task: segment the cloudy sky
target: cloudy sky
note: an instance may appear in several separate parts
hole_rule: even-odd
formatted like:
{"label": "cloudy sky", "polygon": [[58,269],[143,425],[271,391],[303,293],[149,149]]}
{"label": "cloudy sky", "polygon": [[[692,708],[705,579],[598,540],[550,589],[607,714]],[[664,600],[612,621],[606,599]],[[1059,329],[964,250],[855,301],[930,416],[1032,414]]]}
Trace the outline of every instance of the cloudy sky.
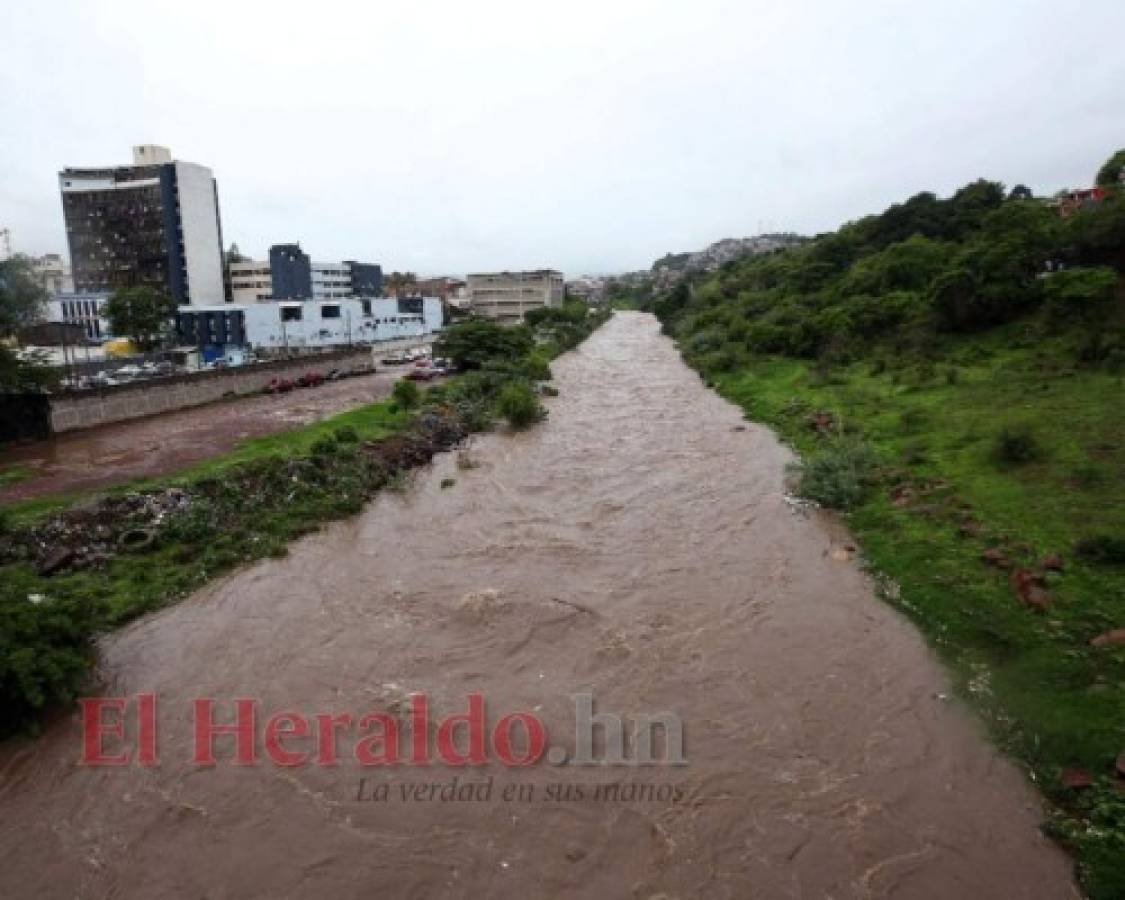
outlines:
{"label": "cloudy sky", "polygon": [[0,226],[11,228],[14,250],[32,253],[66,250],[56,175],[60,167],[127,163],[134,143],[165,143],[177,157],[209,165],[219,181],[224,237],[259,258],[271,243],[298,240],[317,259],[360,258],[427,274],[552,265],[573,274],[644,268],[664,252],[699,248],[719,238],[770,230],[821,231],[927,188],[943,194],[981,175],[1046,191],[1089,182],[1100,163],[1125,142],[1125,4],[1118,0],[679,0],[385,2],[204,0],[173,4],[155,0],[37,0],[5,5],[0,37]]}

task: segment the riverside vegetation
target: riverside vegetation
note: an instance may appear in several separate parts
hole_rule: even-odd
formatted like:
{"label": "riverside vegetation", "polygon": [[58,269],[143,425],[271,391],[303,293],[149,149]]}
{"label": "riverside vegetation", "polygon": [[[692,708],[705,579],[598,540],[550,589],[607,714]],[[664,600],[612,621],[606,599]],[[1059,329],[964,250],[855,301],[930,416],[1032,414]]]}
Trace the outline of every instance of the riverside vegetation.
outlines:
{"label": "riverside vegetation", "polygon": [[685,357],[717,391],[784,435],[803,456],[793,472],[797,492],[845,513],[886,598],[917,623],[951,668],[959,693],[984,716],[996,741],[1019,759],[1052,803],[1048,831],[1075,854],[1082,886],[1095,898],[1125,897],[1125,409],[1122,378],[1125,371],[1125,202],[1121,152],[1098,175],[1109,197],[1065,216],[1022,186],[1008,193],[997,182],[977,181],[944,200],[925,193],[796,248],[731,263],[640,304],[655,311]]}
{"label": "riverside vegetation", "polygon": [[137,483],[102,496],[68,499],[65,503],[33,501],[0,509],[0,733],[35,728],[44,708],[71,700],[82,686],[93,661],[96,634],[182,598],[215,577],[256,558],[285,555],[288,542],[328,521],[356,514],[379,490],[401,484],[407,472],[430,461],[435,453],[454,448],[472,433],[490,429],[498,416],[505,416],[513,428],[525,428],[546,415],[538,400],[542,381],[551,378],[549,359],[583,341],[610,313],[588,311],[585,304],[570,303],[532,315],[530,325],[506,328],[475,319],[448,327],[437,344],[437,352],[452,359],[463,373],[423,392],[410,382],[400,382],[389,399],[287,432],[246,442],[233,452],[171,477]]}

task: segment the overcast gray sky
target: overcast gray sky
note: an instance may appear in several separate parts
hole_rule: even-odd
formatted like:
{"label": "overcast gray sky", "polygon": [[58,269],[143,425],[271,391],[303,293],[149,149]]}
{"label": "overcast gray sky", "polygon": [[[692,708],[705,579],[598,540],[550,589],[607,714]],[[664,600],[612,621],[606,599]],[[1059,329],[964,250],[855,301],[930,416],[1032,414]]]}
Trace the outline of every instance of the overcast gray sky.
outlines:
{"label": "overcast gray sky", "polygon": [[259,259],[271,243],[297,240],[317,259],[356,258],[428,274],[549,265],[573,274],[644,268],[660,255],[766,229],[820,232],[927,188],[943,194],[981,175],[1046,191],[1089,182],[1100,163],[1125,142],[1125,4],[1120,0],[773,0],[498,2],[310,2],[105,0],[5,3],[0,38],[0,227],[11,227],[14,250],[32,253],[66,250],[56,174],[59,167],[127,163],[134,143],[168,144],[176,157],[209,165],[219,181],[224,237]]}

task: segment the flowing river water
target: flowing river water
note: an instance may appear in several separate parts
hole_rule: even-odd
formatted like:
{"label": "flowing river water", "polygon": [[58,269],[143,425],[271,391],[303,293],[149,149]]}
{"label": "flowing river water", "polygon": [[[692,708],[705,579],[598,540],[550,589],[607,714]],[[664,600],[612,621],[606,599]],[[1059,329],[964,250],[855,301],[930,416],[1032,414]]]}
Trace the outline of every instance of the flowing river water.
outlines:
{"label": "flowing river water", "polygon": [[[1066,857],[1036,830],[1043,812],[1018,770],[988,745],[975,721],[947,695],[948,682],[914,628],[879,600],[846,548],[848,537],[824,518],[802,515],[785,502],[782,473],[789,454],[773,435],[703,386],[648,315],[621,312],[577,350],[554,363],[558,389],[547,422],[525,433],[486,435],[469,449],[476,468],[462,468],[447,454],[402,493],[386,493],[355,517],[296,543],[287,558],[257,563],[104,640],[100,670],[106,695],[158,695],[158,765],[81,768],[78,716],[62,717],[34,742],[6,746],[0,771],[0,893],[3,897],[176,898],[388,897],[779,898],[1060,898],[1077,896]],[[469,692],[484,695],[489,728],[506,712],[531,711],[545,724],[549,745],[575,750],[575,694],[592,694],[597,708],[627,717],[672,711],[684,721],[686,766],[504,766],[494,757],[483,767],[359,767],[349,752],[358,732],[340,732],[340,765],[280,767],[263,756],[262,720],[271,713],[399,712],[414,692],[426,693],[433,718],[466,710]],[[218,719],[231,720],[234,697],[258,698],[258,765],[233,766],[233,738],[218,740],[216,767],[193,765],[190,700],[215,697]],[[450,784],[456,775],[463,799],[404,795],[407,784]],[[490,780],[493,791],[470,801],[462,786]],[[286,747],[314,749],[315,741],[293,738]],[[598,784],[633,788],[594,794]]]}

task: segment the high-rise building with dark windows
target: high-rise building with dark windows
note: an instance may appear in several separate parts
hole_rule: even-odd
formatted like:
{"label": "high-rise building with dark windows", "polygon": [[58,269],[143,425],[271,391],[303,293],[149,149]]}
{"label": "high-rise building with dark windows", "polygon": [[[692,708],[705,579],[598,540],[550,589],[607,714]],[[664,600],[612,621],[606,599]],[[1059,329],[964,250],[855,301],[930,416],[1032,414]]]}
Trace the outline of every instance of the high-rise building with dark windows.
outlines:
{"label": "high-rise building with dark windows", "polygon": [[76,291],[99,292],[140,285],[150,286],[169,296],[176,305],[201,305],[221,303],[224,299],[222,241],[217,185],[210,169],[197,164],[173,160],[167,148],[145,145],[134,148],[134,165],[103,168],[67,168],[58,174]]}

